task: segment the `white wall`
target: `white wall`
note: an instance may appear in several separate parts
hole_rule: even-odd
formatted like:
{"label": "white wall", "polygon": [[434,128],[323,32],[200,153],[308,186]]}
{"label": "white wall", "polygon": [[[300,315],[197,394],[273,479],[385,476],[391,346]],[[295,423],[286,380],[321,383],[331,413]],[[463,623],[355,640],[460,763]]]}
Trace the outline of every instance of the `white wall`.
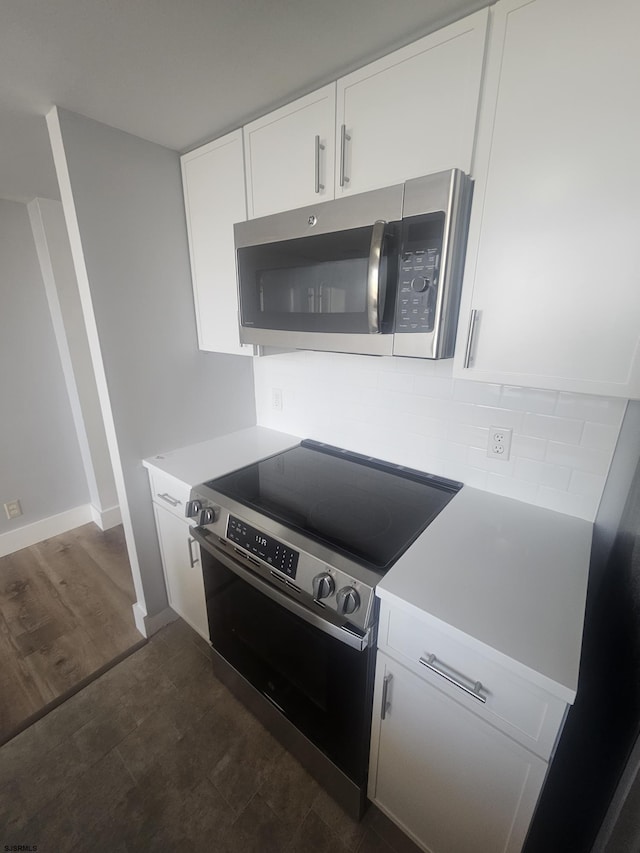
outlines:
{"label": "white wall", "polygon": [[[627,403],[623,400],[452,379],[452,361],[431,362],[417,359],[371,357],[307,352],[296,352],[263,358],[255,363],[255,384],[258,424],[316,439],[459,480],[470,485],[590,520],[594,520]],[[509,461],[490,459],[486,453],[490,425],[513,428],[512,454]],[[283,390],[283,411],[272,408],[272,388]]]}
{"label": "white wall", "polygon": [[[0,200],[0,534],[12,539],[15,532],[48,517],[74,510],[88,502],[88,488],[39,265],[27,208],[24,204]],[[17,498],[21,500],[23,515],[12,521],[7,520],[1,504]],[[3,554],[15,549],[0,547]]]}
{"label": "white wall", "polygon": [[50,134],[99,392],[116,479],[139,604],[150,618],[164,612],[166,598],[147,475],[141,464],[142,458],[255,424],[251,359],[200,352],[197,345],[179,159],[177,153],[70,112],[53,110],[48,117]]}
{"label": "white wall", "polygon": [[88,485],[93,519],[103,530],[120,523],[120,516],[115,483],[90,355],[89,348],[62,205],[58,200],[34,199],[27,205],[45,289]]}

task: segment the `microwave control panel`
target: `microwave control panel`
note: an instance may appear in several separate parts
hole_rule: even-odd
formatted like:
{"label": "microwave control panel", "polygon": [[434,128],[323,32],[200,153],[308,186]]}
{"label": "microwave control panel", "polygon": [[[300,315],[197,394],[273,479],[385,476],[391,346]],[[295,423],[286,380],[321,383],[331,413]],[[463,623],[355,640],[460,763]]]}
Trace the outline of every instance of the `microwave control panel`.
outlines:
{"label": "microwave control panel", "polygon": [[395,331],[401,333],[419,333],[432,332],[435,325],[444,224],[444,213],[434,213],[403,220],[396,307]]}

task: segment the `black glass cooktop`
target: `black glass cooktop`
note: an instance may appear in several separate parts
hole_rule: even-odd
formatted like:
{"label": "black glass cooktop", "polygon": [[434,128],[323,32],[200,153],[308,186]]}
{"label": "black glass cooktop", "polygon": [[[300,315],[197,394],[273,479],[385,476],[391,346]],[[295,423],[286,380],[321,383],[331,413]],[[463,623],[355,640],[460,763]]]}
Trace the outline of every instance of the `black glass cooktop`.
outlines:
{"label": "black glass cooktop", "polygon": [[298,446],[210,481],[205,485],[341,553],[381,574],[389,568],[438,514],[461,487],[459,483],[309,440],[305,440]]}

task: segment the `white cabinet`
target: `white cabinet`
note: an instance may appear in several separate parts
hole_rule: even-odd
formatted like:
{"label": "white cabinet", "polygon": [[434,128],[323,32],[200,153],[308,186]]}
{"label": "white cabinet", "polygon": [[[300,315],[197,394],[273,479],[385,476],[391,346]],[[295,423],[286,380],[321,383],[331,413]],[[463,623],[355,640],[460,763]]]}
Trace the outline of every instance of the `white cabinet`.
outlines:
{"label": "white cabinet", "polygon": [[304,206],[333,197],[335,116],[335,82],[244,126],[244,131],[248,216],[252,218]]}
{"label": "white cabinet", "polygon": [[565,715],[566,704],[511,672],[422,619],[382,601],[373,710],[369,798],[428,853],[517,853],[521,850]]}
{"label": "white cabinet", "polygon": [[424,849],[434,853],[517,853],[521,848],[546,771],[545,762],[382,653],[378,651],[375,708],[381,707],[384,678],[387,682],[385,719],[380,723],[377,747],[377,770],[370,795],[375,803]]}
{"label": "white cabinet", "polygon": [[402,182],[406,179],[456,167],[471,173],[473,147],[483,64],[488,11],[485,8],[337,81],[336,198],[345,193],[356,193]]}
{"label": "white cabinet", "polygon": [[486,8],[430,35],[247,125],[244,129],[248,207],[249,218],[256,217],[401,182],[409,178],[456,167],[470,173],[481,82],[488,12]]}
{"label": "white cabinet", "polygon": [[185,508],[190,492],[188,485],[151,468],[149,472],[154,511],[169,605],[180,616],[208,642],[209,637],[203,581],[198,543],[190,536],[191,523],[185,516]]}
{"label": "white cabinet", "polygon": [[[634,0],[613,0],[603,16],[602,5],[594,0],[502,0],[494,8],[477,142],[475,191],[454,374],[465,378],[579,392],[640,397],[640,240],[640,167],[638,159],[640,112],[636,107],[640,76],[637,34],[640,30],[640,5]],[[468,368],[464,366],[472,310],[477,319]]]}
{"label": "white cabinet", "polygon": [[253,347],[240,344],[238,329],[238,312],[233,223],[246,220],[246,211],[242,133],[238,130],[181,157],[184,196],[199,347],[204,350],[234,354],[253,355]]}

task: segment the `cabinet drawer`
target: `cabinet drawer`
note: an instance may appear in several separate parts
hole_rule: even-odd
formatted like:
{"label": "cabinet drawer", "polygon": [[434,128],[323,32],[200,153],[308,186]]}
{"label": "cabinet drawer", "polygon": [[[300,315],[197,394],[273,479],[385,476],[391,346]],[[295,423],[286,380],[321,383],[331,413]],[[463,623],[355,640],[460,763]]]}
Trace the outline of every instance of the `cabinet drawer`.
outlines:
{"label": "cabinet drawer", "polygon": [[566,703],[500,665],[472,647],[440,630],[430,622],[382,602],[380,614],[379,648],[422,678],[491,723],[541,757],[547,759],[551,756],[565,716]]}
{"label": "cabinet drawer", "polygon": [[165,508],[173,514],[185,520],[186,503],[189,499],[191,488],[188,484],[157,470],[149,469],[150,484],[153,502]]}

